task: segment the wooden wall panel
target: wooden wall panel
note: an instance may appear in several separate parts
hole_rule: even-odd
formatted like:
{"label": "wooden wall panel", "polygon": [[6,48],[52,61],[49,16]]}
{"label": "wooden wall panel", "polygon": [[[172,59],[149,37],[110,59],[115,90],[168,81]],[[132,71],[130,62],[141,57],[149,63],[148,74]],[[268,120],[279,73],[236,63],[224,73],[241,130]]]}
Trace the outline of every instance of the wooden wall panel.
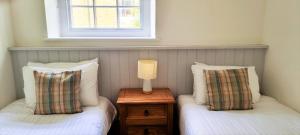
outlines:
{"label": "wooden wall panel", "polygon": [[176,50],[170,50],[172,51],[168,51],[168,78],[167,77],[168,81],[168,87],[170,88],[174,95],[177,95],[177,89],[178,91],[177,82],[178,78],[179,78],[177,69],[178,69],[177,65],[178,61],[177,58],[178,60],[178,51]]}
{"label": "wooden wall panel", "polygon": [[206,50],[205,54],[206,54],[205,58],[205,62],[206,64],[215,65],[216,63],[216,50],[210,49],[208,50]]}
{"label": "wooden wall panel", "polygon": [[200,49],[198,50],[197,51],[197,55],[196,53],[197,57],[197,62],[205,63],[206,61],[206,50]]}
{"label": "wooden wall panel", "polygon": [[234,65],[235,65],[239,66],[244,65],[244,61],[242,60],[244,60],[244,56],[245,54],[243,49],[238,49],[233,52],[235,52],[234,59]]}
{"label": "wooden wall panel", "polygon": [[157,81],[158,81],[157,87],[167,87],[168,81],[168,64],[166,64],[168,61],[168,55],[167,51],[161,50],[162,51],[158,51],[158,66],[159,64],[158,68],[158,72],[157,77],[158,77]]}
{"label": "wooden wall panel", "polygon": [[224,59],[225,63],[224,61],[225,65],[236,65],[234,64],[235,58],[235,50],[233,49],[227,49],[229,50],[225,50],[225,61]]}
{"label": "wooden wall panel", "polygon": [[80,55],[79,51],[75,51],[73,50],[69,52],[70,62],[75,62],[79,61],[80,57]]}
{"label": "wooden wall panel", "polygon": [[169,87],[175,96],[182,94],[192,94],[193,90],[193,77],[190,66],[195,62],[203,62],[208,64],[221,65],[238,65],[255,66],[261,82],[264,67],[264,63],[266,48],[244,48],[202,49],[149,49],[131,50],[129,49],[97,50],[87,48],[82,50],[78,49],[62,50],[57,49],[41,50],[12,50],[11,52],[14,70],[14,74],[17,91],[17,97],[20,98],[24,97],[23,86],[22,67],[30,61],[35,62],[41,62],[45,63],[50,62],[76,62],[89,59],[98,58],[99,60],[99,71],[98,75],[99,85],[99,95],[107,97],[114,102],[115,102],[120,88],[131,87],[142,87],[142,80],[137,78],[137,63],[138,59],[154,59],[158,60],[158,72],[157,79],[152,81],[153,87]]}
{"label": "wooden wall panel", "polygon": [[[109,98],[110,99],[112,99],[111,90],[112,92],[111,87],[111,67],[115,67],[110,65],[110,52],[108,51],[101,51],[100,54],[100,68],[101,66],[100,70],[103,71],[100,75],[101,79],[101,83],[100,84],[102,88],[101,87],[100,95],[102,95]],[[118,83],[117,81],[116,83]]]}
{"label": "wooden wall panel", "polygon": [[130,83],[129,75],[130,77],[129,73],[130,75],[129,70],[129,52],[127,51],[120,51],[119,54],[119,65],[120,73],[119,71],[120,77],[120,87],[123,88],[128,88],[131,86],[129,85]]}
{"label": "wooden wall panel", "polygon": [[13,68],[12,66],[14,73],[14,79],[15,83],[16,95],[18,97],[22,97],[24,96],[23,87],[22,88],[23,84],[23,78],[21,78],[21,74],[23,74],[19,72],[19,68],[21,68],[21,66],[19,66],[18,60],[17,55],[18,57],[18,52],[11,52],[11,57],[13,64]]}
{"label": "wooden wall panel", "polygon": [[28,51],[27,53],[28,57],[28,61],[30,61],[34,62],[38,61],[38,52],[36,51]]}
{"label": "wooden wall panel", "polygon": [[139,51],[130,51],[128,52],[129,56],[128,64],[129,68],[128,71],[124,71],[127,72],[129,72],[129,87],[134,88],[139,87],[141,83],[141,80],[137,78],[137,65],[139,57]]}
{"label": "wooden wall panel", "polygon": [[178,51],[177,58],[177,66],[176,64],[177,68],[175,69],[177,69],[176,73],[177,75],[177,79],[176,83],[177,87],[177,94],[180,95],[184,93],[186,86],[186,82],[187,80],[186,75],[187,65],[186,67],[187,61],[186,62],[187,56],[187,50],[181,50],[183,51]]}
{"label": "wooden wall panel", "polygon": [[38,51],[38,61],[41,62],[45,63],[49,62],[49,51],[43,51],[45,50],[41,51]]}
{"label": "wooden wall panel", "polygon": [[49,53],[49,62],[59,62],[59,52],[57,51],[51,51],[47,52]]}
{"label": "wooden wall panel", "polygon": [[70,51],[64,51],[66,50],[62,51],[58,51],[58,55],[60,63],[61,62],[66,62],[70,61],[69,52]]}
{"label": "wooden wall panel", "polygon": [[250,66],[253,65],[254,57],[253,58],[254,53],[253,55],[254,50],[252,49],[248,49],[244,51],[244,58],[243,62],[244,60],[244,65]]}
{"label": "wooden wall panel", "polygon": [[112,101],[115,102],[116,102],[118,93],[120,88],[120,59],[119,52],[117,51],[112,51],[110,54],[110,81],[111,91]]}
{"label": "wooden wall panel", "polygon": [[[158,51],[156,50],[150,50],[149,53],[148,59],[151,59],[158,60]],[[152,80],[152,82],[151,82],[153,86],[158,86],[158,80],[160,79],[154,79],[156,80]],[[140,87],[142,85],[142,81],[140,79]]]}
{"label": "wooden wall panel", "polygon": [[193,92],[193,77],[191,69],[191,66],[190,65],[194,64],[195,61],[197,61],[197,50],[188,50],[187,55],[186,62],[187,60],[186,67],[186,74],[185,72],[186,78],[186,83],[185,87],[186,85],[185,91],[183,91],[183,94],[188,94]]}

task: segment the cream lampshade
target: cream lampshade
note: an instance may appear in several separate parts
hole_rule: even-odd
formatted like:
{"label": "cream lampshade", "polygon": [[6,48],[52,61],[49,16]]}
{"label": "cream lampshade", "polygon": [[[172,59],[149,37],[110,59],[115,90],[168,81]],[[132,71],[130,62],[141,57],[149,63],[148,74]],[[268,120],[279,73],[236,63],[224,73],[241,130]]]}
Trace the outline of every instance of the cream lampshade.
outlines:
{"label": "cream lampshade", "polygon": [[151,81],[151,79],[155,79],[157,76],[157,61],[155,60],[138,60],[138,78],[143,79],[144,79],[143,82],[143,92],[147,94],[151,94],[152,90]]}

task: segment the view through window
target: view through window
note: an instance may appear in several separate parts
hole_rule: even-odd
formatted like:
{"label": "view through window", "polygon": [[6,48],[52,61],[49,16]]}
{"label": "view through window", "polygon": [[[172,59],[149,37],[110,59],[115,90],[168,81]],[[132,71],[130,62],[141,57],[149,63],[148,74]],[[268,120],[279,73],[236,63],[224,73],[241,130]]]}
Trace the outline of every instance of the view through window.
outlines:
{"label": "view through window", "polygon": [[142,24],[141,21],[141,0],[69,0],[69,9],[70,25],[72,28],[95,29],[140,29]]}

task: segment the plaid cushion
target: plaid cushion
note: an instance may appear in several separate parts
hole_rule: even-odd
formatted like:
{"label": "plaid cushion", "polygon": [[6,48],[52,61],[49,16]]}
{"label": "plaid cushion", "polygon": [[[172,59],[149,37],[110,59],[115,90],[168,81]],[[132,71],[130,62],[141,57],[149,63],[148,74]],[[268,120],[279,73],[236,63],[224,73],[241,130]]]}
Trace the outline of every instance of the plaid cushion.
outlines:
{"label": "plaid cushion", "polygon": [[208,92],[208,106],[209,110],[213,110],[217,111],[224,110],[243,110],[252,109],[252,98],[251,91],[249,85],[248,75],[247,68],[243,68],[241,69],[219,70],[204,70],[204,74],[206,79],[206,83]]}
{"label": "plaid cushion", "polygon": [[34,114],[46,115],[47,114],[70,114],[75,113],[82,112],[82,110],[80,102],[80,94],[79,96],[80,89],[81,71],[68,71],[60,73],[45,73],[34,71],[35,82],[36,94],[36,106]]}

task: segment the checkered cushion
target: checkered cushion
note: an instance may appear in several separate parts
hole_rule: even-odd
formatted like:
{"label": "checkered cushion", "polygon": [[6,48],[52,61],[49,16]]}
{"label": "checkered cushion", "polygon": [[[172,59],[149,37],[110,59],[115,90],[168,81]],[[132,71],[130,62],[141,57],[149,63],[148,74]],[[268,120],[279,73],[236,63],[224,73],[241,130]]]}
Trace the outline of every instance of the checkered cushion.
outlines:
{"label": "checkered cushion", "polygon": [[80,102],[80,94],[79,96],[80,89],[81,71],[68,71],[60,73],[46,73],[34,71],[35,84],[36,90],[36,106],[34,114],[44,115],[51,114],[70,114],[75,113],[82,112],[82,110]]}
{"label": "checkered cushion", "polygon": [[222,110],[243,110],[252,109],[252,98],[251,91],[249,85],[247,68],[243,68],[241,69],[219,70],[204,70],[204,76],[205,74],[208,96],[208,106],[209,110],[219,111]]}

